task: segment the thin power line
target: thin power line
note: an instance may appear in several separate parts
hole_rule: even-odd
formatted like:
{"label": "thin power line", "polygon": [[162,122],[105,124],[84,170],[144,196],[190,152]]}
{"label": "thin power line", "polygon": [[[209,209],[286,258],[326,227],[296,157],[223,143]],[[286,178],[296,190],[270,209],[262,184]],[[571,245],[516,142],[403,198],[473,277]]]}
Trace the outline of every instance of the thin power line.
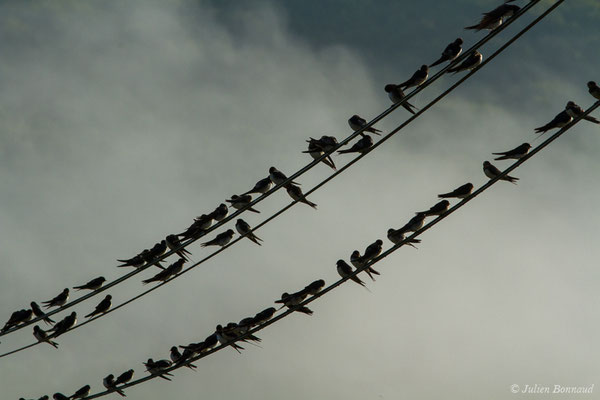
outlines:
{"label": "thin power line", "polygon": [[0,337],[14,332],[39,321],[47,316],[50,316],[69,308],[94,296],[130,278],[180,250],[228,222],[242,213],[249,208],[265,199],[279,189],[306,172],[318,164],[329,155],[352,140],[366,129],[384,118],[396,109],[404,104],[411,98],[419,93],[446,73],[446,71],[456,65],[477,49],[497,35],[525,13],[532,7],[537,4],[540,0],[533,0],[499,27],[477,42],[469,49],[439,71],[424,83],[408,94],[405,97],[402,101],[391,106],[368,123],[366,126],[355,132],[340,142],[334,149],[308,164],[289,177],[286,181],[274,187],[268,192],[258,197],[245,207],[238,210],[221,221],[213,225],[196,237],[192,238],[176,249],[168,252],[159,258],[115,280],[104,285],[100,288],[81,297],[71,301],[60,307],[50,311],[43,317],[37,317],[27,322],[0,333]]}
{"label": "thin power line", "polygon": [[[494,53],[484,62],[467,74],[439,96],[395,129],[385,136],[367,151],[355,158],[311,189],[304,195],[307,196],[317,190],[325,184],[344,171],[374,149],[387,140],[396,133],[421,115],[432,106],[443,98],[494,58],[532,27],[540,21],[565,0],[560,0],[551,7]],[[177,275],[141,293],[111,309],[107,312],[99,315],[71,328],[67,332],[77,329],[122,307],[144,296],[175,279],[194,268],[205,262],[236,243],[245,237],[240,236],[227,245],[212,253],[189,267]],[[289,204],[253,228],[251,232],[257,230],[286,211],[298,202],[294,201]],[[39,344],[39,342],[35,342],[6,353],[0,354],[0,358],[25,350]],[[287,179],[291,180],[295,178],[294,175]]]}
{"label": "thin power line", "polygon": [[[337,281],[313,296],[304,301],[293,309],[289,309],[257,327],[240,336],[236,340],[225,345],[221,345],[188,360],[188,362],[193,362],[225,348],[231,344],[247,337],[286,317],[300,307],[305,306],[326,294],[391,254],[401,247],[430,229],[438,223],[462,207],[489,188],[501,179],[543,149],[575,125],[584,117],[588,115],[600,105],[600,101],[596,101],[583,115],[575,119],[537,147],[531,151],[525,156],[515,162],[496,177],[490,180],[466,198],[455,205],[446,212],[433,220],[418,230],[401,242],[395,245],[362,267],[357,269],[350,275]],[[152,374],[118,387],[120,390],[138,385],[156,377]],[[88,400],[101,397],[113,392],[111,391],[104,391],[88,396],[82,400]],[[164,370],[164,372],[170,372],[186,365],[177,365]]]}

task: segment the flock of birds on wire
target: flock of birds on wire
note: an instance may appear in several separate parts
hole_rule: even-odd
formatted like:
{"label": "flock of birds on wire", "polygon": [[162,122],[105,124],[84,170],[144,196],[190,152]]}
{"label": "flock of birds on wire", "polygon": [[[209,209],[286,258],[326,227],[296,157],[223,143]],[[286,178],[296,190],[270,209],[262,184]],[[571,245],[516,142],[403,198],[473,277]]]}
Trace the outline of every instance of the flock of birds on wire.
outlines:
{"label": "flock of birds on wire", "polygon": [[[265,194],[274,186],[287,181],[287,175],[272,166],[267,177],[258,181],[252,189],[240,195],[234,195],[219,206],[213,211],[196,218],[186,230],[178,234],[170,234],[164,240],[128,259],[120,259],[118,267],[141,268],[152,263],[161,270],[155,275],[141,282],[145,284],[165,281],[181,272],[191,253],[182,246],[182,241],[198,237],[215,222],[223,221],[228,214],[229,208],[242,209],[252,202],[252,194]],[[230,322],[224,326],[217,325],[214,332],[201,342],[170,348],[170,359],[154,360],[150,358],[143,364],[150,374],[168,380],[171,373],[163,371],[175,365],[183,365],[191,369],[197,368],[189,360],[194,356],[207,352],[219,345],[229,345],[239,352],[245,348],[235,342],[261,342],[260,338],[247,334],[249,330],[271,319],[278,309],[270,307],[253,316],[242,319],[239,323]],[[33,335],[40,342],[45,342],[58,349],[58,344],[55,339],[76,325],[78,315],[74,312],[57,322],[48,317],[36,302],[32,301],[29,309],[14,311],[0,332],[4,333],[37,317],[52,327],[45,331],[38,325],[33,326]],[[405,240],[405,235],[422,229],[426,217],[439,216],[445,213],[450,205],[448,198],[464,199],[470,195],[474,187],[472,183],[467,183],[451,191],[437,196],[442,200],[426,210],[419,212],[399,229],[390,228],[387,232],[387,238],[395,245]],[[430,68],[445,62],[451,62],[461,54],[463,40],[458,38],[445,48],[440,58],[430,65],[423,65],[407,80],[400,84],[387,84],[384,89],[393,103],[401,102],[405,96],[403,90],[423,84],[427,80]],[[363,268],[382,252],[383,241],[379,239],[366,247],[362,256],[357,249],[350,256],[351,266],[341,258],[336,264],[338,274],[343,278],[348,278],[366,288],[366,283],[356,275],[351,276],[356,269]],[[292,293],[285,292],[274,303],[311,316],[313,311],[305,306],[299,306],[307,297],[316,295],[325,285],[325,281],[320,278],[299,291]],[[512,16],[521,9],[517,6],[506,4],[515,0],[510,0],[484,15],[479,23],[464,29],[492,30],[501,25],[503,20]],[[327,154],[322,162],[332,169],[337,169],[330,155],[339,143],[334,136],[323,136],[319,139],[309,138],[306,153],[316,160]],[[564,109],[552,121],[534,130],[542,134],[552,129],[561,128],[584,113],[583,109],[570,100]],[[130,369],[115,377],[112,373],[103,379],[103,387],[122,396],[127,396],[119,386],[127,383],[133,378],[134,370]],[[494,160],[520,159],[525,156],[531,147],[530,143],[524,143],[511,150],[491,154],[499,156]],[[475,51],[457,66],[447,70],[454,73],[473,69],[481,63],[483,56],[479,51]],[[360,132],[361,137],[350,149],[338,150],[339,154],[366,152],[373,144],[373,139],[367,134]],[[284,186],[290,197],[315,209],[317,205],[305,198],[298,183],[291,181]],[[235,224],[236,232],[260,246],[262,240],[253,233],[249,224],[240,217]],[[200,246],[226,246],[234,236],[234,231],[230,228]],[[69,299],[69,288],[65,289],[53,299],[41,302],[45,309],[63,306]],[[69,397],[58,392],[53,395],[54,400],[82,399],[90,395],[90,385],[85,385]],[[112,295],[108,295],[84,318],[91,318],[107,312],[111,307]],[[100,289],[107,279],[99,277],[72,289],[94,291]],[[488,161],[483,162],[483,173],[491,180],[501,175],[501,171]],[[353,132],[362,129],[368,124],[366,120],[354,114],[348,121]],[[161,265],[160,258],[168,249],[173,250],[180,258],[166,267]],[[587,85],[590,94],[600,101],[600,87],[591,80]],[[379,272],[369,266],[364,271],[374,281]],[[406,101],[402,106],[414,115],[416,107]],[[505,175],[501,179],[515,184],[519,178]],[[364,132],[380,135],[381,131],[369,126]],[[596,118],[585,115],[584,120],[600,124]],[[413,239],[407,244],[414,247],[421,240]],[[38,400],[48,400],[50,396],[44,395]],[[261,212],[250,207],[245,209],[257,213]]]}

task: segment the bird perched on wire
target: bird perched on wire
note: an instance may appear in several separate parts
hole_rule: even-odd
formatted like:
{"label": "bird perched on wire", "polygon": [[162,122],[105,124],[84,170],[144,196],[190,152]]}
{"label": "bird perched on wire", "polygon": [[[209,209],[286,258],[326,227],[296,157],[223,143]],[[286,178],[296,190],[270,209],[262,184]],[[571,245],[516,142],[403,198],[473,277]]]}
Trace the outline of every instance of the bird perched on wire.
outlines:
{"label": "bird perched on wire", "polygon": [[197,366],[191,363],[186,363],[187,360],[192,357],[193,353],[190,351],[186,349],[183,354],[179,352],[178,348],[176,346],[172,346],[170,350],[170,355],[171,361],[175,364],[185,365],[187,367],[193,370],[197,368]]}
{"label": "bird perched on wire", "polygon": [[595,98],[599,100],[600,100],[600,88],[597,84],[597,83],[593,81],[589,81],[587,84],[589,93]]}
{"label": "bird perched on wire", "polygon": [[403,227],[399,229],[405,233],[408,232],[415,232],[422,228],[424,224],[424,222],[426,215],[425,213],[419,212],[421,213],[417,213],[415,217],[411,218],[408,223],[403,226]]}
{"label": "bird perched on wire", "polygon": [[143,284],[147,284],[149,283],[162,281],[163,282],[167,280],[173,276],[181,272],[183,265],[187,260],[182,258],[180,258],[169,266],[165,270],[161,271],[154,276],[148,279],[142,281]]}
{"label": "bird perched on wire", "polygon": [[299,187],[292,184],[288,184],[290,185],[286,185],[286,190],[289,196],[295,201],[297,201],[306,204],[310,206],[316,210],[317,209],[317,205],[307,199],[306,198]]}
{"label": "bird perched on wire", "polygon": [[[485,161],[483,164],[483,170],[485,174],[488,178],[493,179],[500,175],[501,175],[501,171],[496,167],[489,162],[490,161]],[[503,180],[516,184],[516,181],[520,179],[518,178],[507,175],[504,176],[499,179]]]}
{"label": "bird perched on wire", "polygon": [[126,397],[125,393],[121,390],[116,387],[116,383],[114,379],[114,374],[110,374],[104,378],[103,379],[103,386],[109,391],[114,391],[123,397]]}
{"label": "bird perched on wire", "polygon": [[215,332],[217,340],[222,345],[229,345],[235,350],[239,353],[241,353],[240,350],[244,350],[243,347],[235,343],[238,336],[232,332],[223,328],[223,326],[219,324],[216,328]]}
{"label": "bird perched on wire", "polygon": [[512,16],[517,13],[520,9],[520,7],[515,5],[509,5],[505,3],[499,6],[493,10],[489,12],[484,13],[479,23],[471,26],[465,27],[465,29],[470,30],[474,30],[478,31],[483,30],[493,30],[497,28],[502,24],[504,19]]}
{"label": "bird perched on wire", "polygon": [[[336,265],[338,274],[343,278],[346,278],[353,274],[354,271],[351,266],[346,263],[345,261],[341,259],[337,261]],[[360,285],[366,288],[366,285],[357,275],[350,277],[351,280]]]}
{"label": "bird perched on wire", "polygon": [[133,267],[137,269],[138,268],[142,267],[145,263],[145,261],[141,254],[139,254],[129,259],[117,259],[117,261],[122,263],[123,264],[116,266],[119,267]]}
{"label": "bird perched on wire", "polygon": [[272,182],[270,178],[271,177],[267,177],[258,181],[252,189],[242,194],[242,195],[255,194],[264,194],[268,192],[271,188],[273,183]]}
{"label": "bird perched on wire", "polygon": [[524,143],[511,150],[505,152],[491,153],[494,155],[498,155],[501,156],[494,159],[497,160],[515,159],[517,160],[525,156],[529,151],[532,146],[528,143]]}
{"label": "bird perched on wire", "polygon": [[[230,197],[232,198],[225,201],[232,204],[231,205],[231,206],[237,209],[241,209],[249,205],[252,201],[252,196],[248,194],[246,195],[240,195],[242,196],[234,195]],[[257,213],[261,212],[251,207],[247,207],[246,210]]]}
{"label": "bird perched on wire", "polygon": [[41,309],[39,305],[34,301],[33,300],[30,304],[32,310],[35,316],[42,319],[44,322],[50,325],[54,324],[55,321],[48,317],[46,315]]}
{"label": "bird perched on wire", "polygon": [[261,324],[266,322],[272,318],[276,311],[275,307],[270,307],[257,313],[254,317],[254,323],[257,325]]}
{"label": "bird perched on wire", "polygon": [[103,284],[106,280],[104,277],[100,277],[93,279],[83,285],[73,287],[73,289],[78,290],[91,290],[93,291],[99,289]]}
{"label": "bird perched on wire", "polygon": [[[270,167],[269,170],[269,177],[272,182],[276,185],[279,185],[284,183],[288,178],[284,173],[280,171],[275,167]],[[287,184],[289,184],[300,185],[300,184],[293,181],[287,182]]]}
{"label": "bird perched on wire", "polygon": [[315,295],[319,293],[325,285],[325,281],[321,279],[314,281],[305,287],[302,291],[303,294],[308,295]]}
{"label": "bird perched on wire", "polygon": [[418,70],[406,81],[398,85],[403,89],[407,89],[414,86],[419,86],[423,84],[427,80],[428,76],[429,69],[427,65],[422,65],[419,70]]}
{"label": "bird perched on wire", "polygon": [[565,110],[556,115],[554,119],[548,123],[541,127],[535,128],[535,132],[542,134],[552,129],[561,128],[565,126],[570,123],[573,119],[571,115]]}
{"label": "bird perched on wire", "polygon": [[198,236],[206,230],[211,226],[213,221],[211,215],[203,214],[199,217],[195,218],[193,223],[183,232],[179,234],[176,234],[176,236],[181,237],[185,240],[186,239],[190,239]]}
{"label": "bird perched on wire", "polygon": [[72,313],[68,315],[60,321],[59,321],[50,329],[46,332],[54,332],[48,337],[55,338],[63,334],[70,329],[75,325],[77,321],[77,317],[76,312],[72,312]]}
{"label": "bird perched on wire", "polygon": [[288,308],[311,316],[314,312],[305,306],[299,306],[304,300],[306,298],[307,294],[301,291],[294,293],[290,294],[286,292],[283,293],[280,300],[276,300],[275,303],[279,303]]}
{"label": "bird perched on wire", "polygon": [[450,192],[438,195],[439,198],[456,198],[463,199],[469,196],[471,193],[474,187],[472,183],[467,183]]}
{"label": "bird perched on wire", "polygon": [[372,127],[366,127],[367,125],[367,121],[356,114],[354,115],[348,119],[348,123],[352,130],[355,132],[359,130],[364,128],[363,132],[368,132],[373,133],[379,135],[381,131],[371,126]]}
{"label": "bird perched on wire", "polygon": [[228,213],[228,208],[226,204],[222,203],[211,213],[210,214],[211,218],[215,220],[216,221],[221,221],[227,217]]}
{"label": "bird perched on wire", "polygon": [[[308,141],[308,150],[301,152],[303,153],[307,153],[315,160],[321,158],[325,153],[319,145],[316,139],[312,139]],[[335,164],[329,155],[321,160],[324,164],[333,169],[336,170]]]}
{"label": "bird perched on wire", "polygon": [[75,394],[71,395],[70,399],[82,399],[88,396],[91,388],[90,385],[85,385],[74,393]]}
{"label": "bird perched on wire", "polygon": [[[405,239],[405,232],[400,229],[395,230],[397,229],[390,228],[387,232],[387,237],[393,244],[397,245],[404,241]],[[406,244],[416,249],[417,247],[413,244],[417,244],[421,242],[421,240],[419,239],[413,239],[415,238],[411,239],[404,244]]]}
{"label": "bird perched on wire", "polygon": [[56,400],[69,400],[69,397],[68,397],[63,394],[59,392],[53,394],[53,399]]}
{"label": "bird perched on wire", "polygon": [[112,303],[111,304],[112,295],[108,295],[96,306],[94,311],[86,315],[85,314],[85,318],[90,318],[100,314],[106,313],[110,308]]}
{"label": "bird perched on wire", "polygon": [[[358,250],[354,250],[351,255],[350,260],[351,260],[351,264],[357,269],[363,269],[363,268],[367,263],[363,258]],[[371,266],[370,266],[363,270],[369,275],[369,276],[374,282],[375,280],[373,274],[377,275],[381,274],[377,271]]]}
{"label": "bird perched on wire", "polygon": [[5,324],[1,331],[1,332],[5,332],[11,328],[25,322],[31,320],[34,312],[30,309],[22,309],[12,313],[9,319]]}
{"label": "bird perched on wire", "polygon": [[262,240],[253,233],[251,228],[249,224],[242,219],[241,218],[236,221],[236,226],[235,224],[236,229],[241,236],[245,236],[246,237],[253,242],[260,246],[261,246],[260,240],[261,242]]}
{"label": "bird perched on wire", "polygon": [[132,379],[134,375],[134,369],[130,369],[119,375],[115,381],[115,385],[124,384],[128,382]]}
{"label": "bird perched on wire", "polygon": [[231,240],[233,238],[234,232],[232,229],[230,229],[217,235],[214,239],[207,242],[205,242],[201,244],[202,247],[213,246],[220,246],[222,247],[228,244]]}
{"label": "bird perched on wire", "polygon": [[350,149],[338,150],[338,154],[357,153],[364,153],[373,146],[373,139],[368,135],[363,135],[361,139],[354,144]]}
{"label": "bird perched on wire", "polygon": [[168,372],[163,371],[168,368],[172,365],[171,361],[163,359],[155,361],[150,357],[145,363],[143,363],[146,367],[147,371],[152,375],[157,376],[166,380],[170,381],[172,380],[166,376],[174,376]]}
{"label": "bird perched on wire", "polygon": [[430,209],[426,211],[418,212],[415,214],[425,214],[425,216],[438,216],[444,213],[448,210],[449,204],[450,204],[448,200],[443,200],[434,205],[434,206],[430,207]]}
{"label": "bird perched on wire", "polygon": [[306,141],[310,144],[311,143],[320,148],[324,152],[329,153],[333,151],[339,144],[336,138],[332,136],[323,135],[320,139],[308,138],[310,139]]}
{"label": "bird perched on wire", "polygon": [[67,301],[69,297],[69,289],[65,288],[61,293],[52,299],[47,301],[43,301],[42,304],[44,304],[45,308],[60,306],[64,305]]}
{"label": "bird perched on wire", "polygon": [[171,251],[175,251],[177,255],[181,258],[188,260],[188,256],[192,254],[189,251],[182,247],[182,243],[178,236],[173,234],[170,234],[165,238],[167,246]]}
{"label": "bird perched on wire", "polygon": [[447,72],[450,73],[456,73],[468,70],[472,70],[476,68],[476,67],[480,65],[483,59],[483,55],[478,51],[474,51],[464,59],[461,63],[454,67],[448,69]]}
{"label": "bird perched on wire", "polygon": [[[573,119],[578,118],[578,117],[583,115],[585,112],[581,107],[572,101],[569,101],[566,106],[565,110]],[[581,118],[585,120],[596,124],[600,124],[600,121],[593,117],[589,115],[588,115]]]}
{"label": "bird perched on wire", "polygon": [[445,48],[441,55],[441,57],[433,63],[429,65],[429,68],[440,64],[447,61],[453,61],[461,54],[462,50],[463,38],[457,38]]}
{"label": "bird perched on wire", "polygon": [[[392,84],[387,84],[384,88],[389,97],[391,101],[395,104],[402,102],[405,96],[400,85]],[[415,115],[413,108],[417,107],[406,101],[401,104],[406,110]]]}
{"label": "bird perched on wire", "polygon": [[35,325],[33,329],[33,333],[34,337],[39,341],[37,342],[44,342],[48,343],[54,347],[54,348],[58,348],[58,343],[52,341],[46,331],[42,330],[38,325]]}

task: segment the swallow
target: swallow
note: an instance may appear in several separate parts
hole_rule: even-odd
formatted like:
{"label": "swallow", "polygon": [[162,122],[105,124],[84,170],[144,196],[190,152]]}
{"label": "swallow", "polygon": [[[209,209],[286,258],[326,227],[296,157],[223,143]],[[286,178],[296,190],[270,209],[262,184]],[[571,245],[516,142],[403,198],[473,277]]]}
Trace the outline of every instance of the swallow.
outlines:
{"label": "swallow", "polygon": [[140,254],[129,259],[125,259],[117,260],[119,262],[124,263],[116,267],[133,267],[137,269],[138,268],[142,267],[145,263],[145,261],[141,255],[142,254]]}
{"label": "swallow", "polygon": [[554,119],[545,125],[534,129],[536,133],[544,133],[552,129],[561,128],[565,126],[570,123],[573,119],[571,115],[567,111],[563,111],[556,115]]}
{"label": "swallow", "polygon": [[195,218],[194,222],[183,232],[175,235],[184,239],[184,240],[193,238],[199,235],[204,231],[208,229],[212,224],[212,217],[203,213],[200,217]]}
{"label": "swallow", "polygon": [[201,351],[206,352],[211,350],[218,345],[219,341],[216,333],[213,333],[206,338],[203,343],[204,349]]}
{"label": "swallow", "polygon": [[103,386],[109,391],[114,391],[116,392],[123,397],[126,397],[125,393],[121,390],[117,388],[116,389],[116,385],[113,374],[110,374],[104,378],[103,381]]}
{"label": "swallow", "polygon": [[227,217],[228,213],[228,208],[226,204],[222,203],[209,215],[216,221],[221,221]]}
{"label": "swallow", "polygon": [[202,243],[201,246],[204,247],[216,245],[216,246],[220,246],[222,247],[226,245],[232,240],[234,233],[235,232],[231,229],[228,230],[217,235],[214,239],[207,242]]}
{"label": "swallow", "polygon": [[[566,106],[565,110],[573,119],[577,118],[585,113],[585,112],[582,108],[572,101],[569,101]],[[583,119],[600,125],[600,121],[595,118],[591,116],[588,115],[582,118]]]}
{"label": "swallow", "polygon": [[[251,334],[248,334],[249,328],[248,326],[241,326],[233,322],[226,324],[225,330],[229,332],[237,338],[235,339],[245,342],[249,343],[250,341],[261,342],[261,339]],[[239,338],[244,335],[246,335],[242,338]]]}
{"label": "swallow", "polygon": [[282,304],[285,306],[290,307],[296,306],[302,303],[306,297],[307,295],[301,291],[296,293],[290,294],[286,292],[283,293],[280,300],[276,300],[275,303]]}
{"label": "swallow", "polygon": [[93,317],[100,314],[106,313],[110,308],[112,303],[111,302],[112,297],[111,295],[107,295],[96,307],[94,311],[87,315],[85,315],[85,318],[88,318]]}
{"label": "swallow", "polygon": [[47,308],[64,305],[67,301],[69,297],[69,289],[65,288],[61,293],[52,299],[47,301],[43,301],[42,304],[44,304],[45,308]]}
{"label": "swallow", "polygon": [[72,313],[68,315],[60,321],[58,322],[50,329],[46,332],[54,332],[48,338],[54,338],[59,336],[63,334],[70,329],[76,325],[77,319],[76,312],[72,312]]}
{"label": "swallow", "polygon": [[316,210],[318,206],[314,203],[305,198],[304,194],[303,194],[301,189],[299,187],[292,184],[293,185],[286,185],[286,190],[289,196],[295,201],[297,201],[306,204],[310,206]]}
{"label": "swallow", "polygon": [[239,329],[245,333],[250,329],[256,325],[254,317],[247,317],[240,320],[241,321],[237,324],[239,328]]}
{"label": "swallow", "polygon": [[363,132],[368,132],[373,133],[379,135],[381,131],[373,127],[371,127],[365,128],[366,124],[367,126],[367,121],[356,114],[349,118],[348,123],[352,130],[355,132],[359,130],[364,128],[364,129]]}
{"label": "swallow", "polygon": [[[376,257],[380,254],[382,250],[382,246],[383,242],[381,240],[377,240],[377,241],[368,246],[365,251],[362,257],[359,252],[355,250],[351,256],[351,262],[357,269],[362,268],[370,261]],[[373,281],[375,281],[374,275],[380,275],[380,273],[370,266],[367,266],[364,270]]]}
{"label": "swallow", "polygon": [[[399,244],[405,240],[405,232],[400,229],[396,230],[392,228],[390,228],[387,232],[387,237],[392,243],[396,245]],[[404,244],[406,244],[412,247],[417,248],[414,244],[418,244],[422,241],[419,239],[410,239],[409,241]]]}
{"label": "swallow", "polygon": [[49,396],[47,395],[45,395],[41,397],[37,400],[49,400]]}
{"label": "swallow", "polygon": [[11,327],[16,326],[31,319],[33,315],[33,311],[30,309],[22,309],[12,313],[10,318],[5,324],[1,331],[4,332],[11,328]]}
{"label": "swallow", "polygon": [[53,394],[53,399],[56,400],[69,400],[69,397],[68,397],[61,393],[58,392]]}
{"label": "swallow", "polygon": [[39,341],[37,342],[46,342],[53,346],[54,348],[58,348],[58,343],[55,342],[50,339],[48,334],[37,325],[35,325],[33,329],[33,333],[34,337]]}
{"label": "swallow", "polygon": [[320,139],[315,139],[311,137],[310,140],[306,140],[309,144],[312,143],[319,148],[324,152],[329,153],[333,151],[339,144],[336,138],[332,136],[323,135]]}
{"label": "swallow", "polygon": [[[279,185],[284,183],[288,178],[287,176],[276,168],[274,167],[270,167],[269,170],[269,177],[272,182],[276,185]],[[291,181],[287,184],[301,185],[293,181]]]}
{"label": "swallow", "polygon": [[506,3],[489,12],[483,14],[483,16],[479,23],[465,28],[465,29],[470,30],[474,30],[478,31],[483,30],[493,30],[499,27],[503,23],[503,19],[510,17],[517,13],[520,9],[520,7],[515,5],[507,5]]}
{"label": "swallow", "polygon": [[409,220],[409,222],[403,227],[399,229],[405,233],[408,232],[415,232],[422,228],[424,224],[424,222],[426,215],[425,213],[417,213],[417,215]]}
{"label": "swallow", "polygon": [[[343,278],[347,278],[348,277],[354,272],[351,266],[346,263],[345,261],[341,259],[337,261],[337,271],[339,275]],[[359,278],[355,274],[355,276],[350,277],[351,280],[362,286],[366,288],[366,286],[364,282]]]}
{"label": "swallow", "polygon": [[[157,243],[152,249],[144,249],[140,254],[141,258],[148,264],[153,264],[159,268],[164,270],[164,268],[161,264],[156,258],[161,255],[158,253],[166,251],[166,242],[164,239],[161,243]],[[161,250],[163,246],[162,242],[164,242],[164,251]]]}
{"label": "swallow", "polygon": [[[384,88],[389,97],[391,101],[395,104],[402,102],[405,96],[404,92],[402,90],[400,85],[392,84],[387,84]],[[417,108],[409,102],[405,101],[402,105],[406,110],[415,115],[413,108]]]}
{"label": "swallow", "polygon": [[462,50],[463,38],[457,38],[456,40],[448,45],[442,53],[441,57],[436,61],[429,66],[429,68],[433,67],[447,61],[453,61],[461,54]]}
{"label": "swallow", "polygon": [[[502,172],[488,161],[483,162],[483,170],[485,174],[488,178],[493,179],[497,177]],[[516,181],[520,179],[518,178],[507,175],[506,175],[499,180],[503,180],[516,184]]]}
{"label": "swallow", "polygon": [[517,160],[523,157],[527,154],[531,147],[530,143],[524,143],[519,146],[509,151],[496,153],[491,153],[494,155],[498,155],[501,156],[494,159],[497,160],[515,159]]}
{"label": "swallow", "polygon": [[256,314],[254,318],[254,323],[257,325],[261,324],[265,322],[266,322],[272,318],[276,311],[275,307],[270,307]]}
{"label": "swallow", "polygon": [[[301,153],[307,153],[315,160],[321,158],[325,153],[318,144],[314,141],[309,141],[308,150]],[[335,164],[329,155],[320,161],[326,165],[334,170],[336,170]]]}
{"label": "swallow", "polygon": [[382,250],[383,241],[379,239],[367,247],[362,257],[361,261],[365,264],[377,257],[381,252]]}
{"label": "swallow", "polygon": [[43,321],[48,324],[50,325],[54,324],[55,321],[44,315],[46,315],[41,309],[39,305],[35,302],[34,301],[30,303],[31,308],[33,312],[36,317],[41,318],[43,317]]}
{"label": "swallow", "polygon": [[425,211],[415,213],[417,214],[425,214],[425,216],[437,216],[441,215],[447,211],[450,204],[448,200],[443,200],[432,206],[429,210]]}
{"label": "swallow", "polygon": [[372,138],[368,135],[363,135],[363,137],[358,141],[349,149],[343,150],[339,150],[338,152],[339,154],[354,153],[354,152],[363,154],[364,153],[368,151],[372,146],[373,142]]}
{"label": "swallow", "polygon": [[89,282],[83,285],[73,287],[73,289],[78,290],[83,290],[85,289],[94,291],[100,288],[106,280],[104,277],[99,277],[89,281]]}
{"label": "swallow", "polygon": [[163,359],[155,362],[152,358],[148,358],[147,362],[143,363],[146,367],[147,371],[152,375],[157,376],[166,380],[170,381],[172,380],[166,376],[174,376],[167,372],[162,372],[163,370],[168,368],[172,365],[171,361]]}
{"label": "swallow", "polygon": [[589,93],[595,98],[600,100],[600,88],[597,84],[597,83],[593,81],[589,81],[587,84]]}
{"label": "swallow", "polygon": [[272,182],[269,175],[269,177],[259,180],[252,189],[242,194],[242,195],[255,194],[264,194],[268,192],[271,188],[273,183]]}
{"label": "swallow", "polygon": [[182,271],[183,265],[187,260],[183,258],[180,258],[164,270],[160,272],[154,276],[148,279],[142,281],[143,284],[146,284],[154,282],[163,281],[163,282]]}
{"label": "swallow", "polygon": [[253,242],[260,246],[261,245],[260,241],[263,241],[253,233],[249,224],[242,219],[237,219],[235,227],[239,234],[246,237]]}
{"label": "swallow", "polygon": [[85,385],[74,393],[70,398],[71,399],[82,399],[88,396],[91,388],[90,385]]}
{"label": "swallow", "polygon": [[[180,353],[177,347],[173,346],[170,350],[170,355],[171,361],[175,364],[184,364],[188,359],[192,357],[193,353],[192,352],[188,350],[184,350],[185,358],[182,353]],[[184,365],[192,370],[196,368],[198,367],[194,364],[188,363]]]}
{"label": "swallow", "polygon": [[[252,202],[252,196],[250,195],[242,195],[240,196],[236,195],[232,195],[230,200],[225,200],[230,203],[232,204],[230,205],[237,209],[241,209],[245,207]],[[251,207],[248,207],[247,210],[252,212],[259,213],[261,212]]]}
{"label": "swallow", "polygon": [[242,353],[239,351],[244,349],[243,347],[235,343],[236,338],[237,340],[237,335],[232,334],[232,333],[225,330],[221,325],[217,325],[215,333],[216,333],[216,337],[218,341],[221,345],[229,345],[240,354]]}
{"label": "swallow", "polygon": [[322,279],[320,279],[313,282],[307,286],[303,289],[303,293],[307,295],[313,295],[313,296],[317,294],[322,290],[325,285],[325,281]]}
{"label": "swallow", "polygon": [[447,70],[448,73],[456,73],[468,70],[472,70],[476,68],[476,67],[480,65],[483,59],[483,55],[478,51],[475,51],[467,57],[458,65]]}
{"label": "swallow", "polygon": [[438,198],[456,198],[463,199],[469,196],[471,193],[473,189],[473,184],[471,183],[467,183],[450,192],[438,195]]}
{"label": "swallow", "polygon": [[167,250],[166,240],[161,240],[161,241],[153,246],[150,250],[150,258],[151,256],[153,260],[154,259],[158,258],[164,254]]}
{"label": "swallow", "polygon": [[134,374],[134,370],[130,369],[119,375],[115,381],[115,386],[121,384],[125,384],[128,382],[133,378]]}
{"label": "swallow", "polygon": [[427,80],[428,76],[429,69],[427,65],[422,65],[419,70],[414,73],[411,78],[404,82],[398,85],[403,89],[407,89],[413,86],[419,86],[423,84]]}
{"label": "swallow", "polygon": [[165,238],[166,243],[168,247],[171,251],[175,251],[177,255],[181,258],[188,260],[191,254],[189,251],[182,247],[182,243],[177,235],[171,234]]}

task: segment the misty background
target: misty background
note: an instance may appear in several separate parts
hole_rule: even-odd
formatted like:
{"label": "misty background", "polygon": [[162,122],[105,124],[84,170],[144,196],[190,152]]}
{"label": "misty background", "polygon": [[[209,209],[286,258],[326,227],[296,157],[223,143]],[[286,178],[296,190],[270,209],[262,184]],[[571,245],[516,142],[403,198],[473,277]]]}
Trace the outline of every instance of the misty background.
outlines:
{"label": "misty background", "polygon": [[[12,312],[103,274],[110,281],[124,274],[114,259],[131,257],[171,233],[183,231],[197,215],[209,212],[231,195],[247,191],[274,166],[289,175],[309,162],[305,139],[326,134],[342,139],[351,133],[346,121],[354,113],[369,120],[389,106],[384,84],[404,82],[421,64],[434,62],[448,43],[461,35],[467,48],[486,34],[462,30],[499,3],[491,0],[358,1],[45,1],[0,2],[0,185],[1,318],[7,320]],[[198,373],[179,369],[172,383],[157,379],[126,391],[129,398],[301,399],[464,398],[476,394],[492,399],[544,397],[510,393],[510,385],[598,386],[598,272],[600,127],[583,121],[512,174],[520,178],[518,185],[501,182],[422,236],[419,249],[403,248],[376,265],[383,275],[366,290],[351,282],[310,305],[314,316],[294,315],[260,332],[262,349],[247,345],[242,356],[228,348],[198,362]],[[551,120],[571,100],[585,108],[593,103],[585,82],[600,79],[599,29],[600,5],[594,0],[567,1],[485,68],[392,139],[311,196],[319,211],[300,203],[255,233],[265,241],[261,248],[246,239],[181,278],[118,311],[58,339],[59,351],[46,344],[0,359],[0,384],[5,398],[36,398],[59,391],[69,396],[86,383],[102,391],[102,378],[134,367],[137,379],[144,375],[143,360],[167,358],[170,346],[202,340],[220,323],[239,320],[269,306],[285,291],[297,291],[315,279],[338,280],[334,263],[380,238],[389,246],[385,233],[437,202],[436,195],[466,183],[484,184],[481,162],[535,138],[533,129]],[[485,57],[553,2],[546,0],[481,49]],[[253,226],[291,201],[283,190],[256,206],[262,213],[242,216]],[[153,268],[110,290],[115,305],[142,291],[141,280],[158,272]],[[30,327],[1,339],[1,353],[34,341]],[[411,100],[419,108],[458,78],[448,75]],[[305,192],[332,172],[324,164],[299,178]],[[386,132],[403,122],[408,114],[400,108],[376,126]],[[81,321],[105,295],[100,295],[75,307]],[[195,261],[212,252],[196,243],[189,247]],[[339,167],[352,156],[334,156]]]}

